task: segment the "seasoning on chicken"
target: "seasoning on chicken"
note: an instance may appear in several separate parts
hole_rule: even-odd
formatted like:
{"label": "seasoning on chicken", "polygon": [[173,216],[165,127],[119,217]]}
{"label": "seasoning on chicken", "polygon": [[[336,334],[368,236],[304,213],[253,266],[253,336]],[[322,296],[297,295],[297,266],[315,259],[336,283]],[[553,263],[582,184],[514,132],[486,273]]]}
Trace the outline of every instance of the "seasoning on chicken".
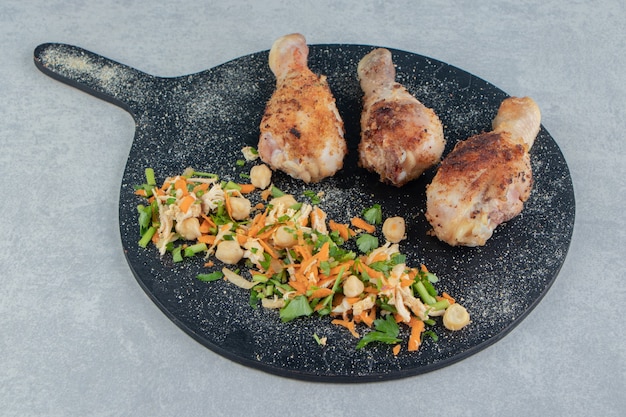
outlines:
{"label": "seasoning on chicken", "polygon": [[378,48],[364,56],[358,65],[357,71],[361,87],[364,93],[361,120],[361,141],[359,145],[359,165],[380,175],[380,180],[399,187],[418,177],[426,170],[439,162],[445,147],[442,124],[432,109],[426,107],[412,95],[400,84],[395,81],[396,74],[390,50]]}
{"label": "seasoning on chicken", "polygon": [[267,103],[260,127],[260,136],[258,148],[261,159],[274,170],[281,170],[293,177],[308,182],[316,182],[333,175],[343,167],[343,160],[348,151],[344,136],[344,126],[325,76],[315,74],[308,68],[307,61],[309,51],[304,37],[299,34],[290,34],[275,40],[269,54],[269,65],[276,78],[276,89]]}
{"label": "seasoning on chicken", "polygon": [[503,101],[493,122],[491,132],[479,134],[457,144],[451,153],[445,157],[432,182],[426,189],[427,205],[426,217],[433,228],[433,233],[441,240],[453,246],[484,246],[498,225],[515,217],[522,211],[524,204],[529,197],[533,181],[529,152],[540,129],[540,111],[536,103],[529,97],[520,98],[512,97]]}

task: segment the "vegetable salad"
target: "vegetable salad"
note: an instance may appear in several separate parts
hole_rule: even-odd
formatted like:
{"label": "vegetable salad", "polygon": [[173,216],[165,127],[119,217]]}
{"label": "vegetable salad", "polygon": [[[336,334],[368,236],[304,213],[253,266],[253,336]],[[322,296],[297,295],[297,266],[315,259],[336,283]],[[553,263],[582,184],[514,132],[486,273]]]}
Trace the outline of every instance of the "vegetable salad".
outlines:
{"label": "vegetable salad", "polygon": [[[167,178],[158,186],[153,169],[146,169],[146,183],[136,187],[136,194],[146,198],[145,203],[137,206],[140,234],[139,246],[154,244],[162,256],[172,256],[173,262],[183,262],[185,258],[204,256],[208,272],[196,276],[203,281],[225,280],[250,292],[250,306],[276,309],[281,320],[285,322],[312,315],[330,316],[333,324],[345,327],[357,340],[356,348],[362,348],[373,342],[393,345],[393,353],[397,355],[404,345],[408,351],[417,351],[424,336],[438,337],[426,327],[435,324],[435,317],[443,316],[443,325],[450,330],[459,330],[469,323],[468,311],[446,293],[439,293],[435,286],[439,279],[423,265],[416,267],[408,266],[398,244],[405,236],[404,220],[396,216],[383,221],[380,205],[363,209],[361,215],[343,223],[328,218],[320,205],[320,196],[310,192],[304,192],[305,203],[271,185],[271,170],[261,163],[250,170],[250,183],[243,184],[220,180],[217,175],[187,169],[180,175]],[[410,326],[410,338],[405,344],[399,337],[400,325]],[[253,204],[252,193],[259,193],[258,203]],[[327,343],[325,338],[312,335],[321,344]],[[382,232],[383,242],[379,242],[378,231]]]}

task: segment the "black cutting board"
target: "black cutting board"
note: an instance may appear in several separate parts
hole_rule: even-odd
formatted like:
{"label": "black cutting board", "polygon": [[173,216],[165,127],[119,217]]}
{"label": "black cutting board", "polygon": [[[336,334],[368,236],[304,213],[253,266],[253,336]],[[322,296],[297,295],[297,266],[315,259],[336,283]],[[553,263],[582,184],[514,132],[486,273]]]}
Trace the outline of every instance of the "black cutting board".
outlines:
{"label": "black cutting board", "polygon": [[[194,277],[205,269],[201,258],[174,265],[168,256],[161,258],[154,247],[139,248],[136,206],[143,201],[133,193],[133,186],[144,183],[144,168],[154,167],[158,182],[189,167],[218,174],[225,180],[241,181],[239,174],[249,172],[250,165],[237,167],[243,145],[257,146],[259,121],[276,82],[267,65],[268,50],[244,56],[199,73],[172,78],[156,77],[71,45],[49,43],[38,46],[33,53],[36,66],[47,75],[128,110],[136,122],[135,135],[121,183],[119,207],[120,231],[123,249],[134,276],[150,298],[179,327],[207,348],[236,362],[282,376],[319,381],[354,382],[376,381],[412,376],[455,363],[498,341],[524,319],[548,291],[565,260],[574,227],[575,201],[569,169],[556,143],[543,126],[530,154],[535,181],[534,188],[522,214],[498,228],[486,246],[477,248],[453,248],[428,235],[429,226],[425,218],[425,187],[435,172],[429,170],[419,179],[399,189],[380,184],[375,176],[357,167],[361,94],[356,75],[357,62],[375,47],[363,45],[310,45],[309,65],[314,72],[326,75],[345,123],[349,152],[343,168],[335,177],[310,186],[279,173],[273,176],[276,186],[302,200],[304,190],[324,191],[323,207],[333,219],[344,222],[372,204],[380,203],[385,217],[398,215],[406,218],[408,239],[400,244],[410,267],[423,263],[441,279],[437,287],[458,299],[471,313],[472,323],[460,332],[449,332],[439,323],[432,329],[440,336],[437,343],[427,338],[418,352],[393,355],[389,345],[372,345],[356,351],[356,340],[345,329],[331,324],[329,318],[305,318],[282,324],[276,311],[250,307],[247,292],[225,281],[202,283]],[[390,48],[397,68],[397,80],[442,118],[448,153],[456,142],[490,128],[491,121],[506,93],[476,76],[432,58]],[[313,336],[327,337],[327,346],[320,346]]]}

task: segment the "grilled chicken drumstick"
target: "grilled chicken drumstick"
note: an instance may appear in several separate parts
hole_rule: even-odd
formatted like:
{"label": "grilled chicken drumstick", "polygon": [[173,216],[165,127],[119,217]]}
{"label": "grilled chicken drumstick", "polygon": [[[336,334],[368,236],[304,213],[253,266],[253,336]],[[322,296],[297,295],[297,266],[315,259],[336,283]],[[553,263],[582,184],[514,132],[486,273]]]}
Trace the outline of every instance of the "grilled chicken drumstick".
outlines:
{"label": "grilled chicken drumstick", "polygon": [[426,189],[427,203],[426,218],[432,226],[434,234],[441,240],[451,245],[476,246],[484,245],[498,225],[516,216],[522,211],[524,203],[529,197],[533,183],[529,152],[540,129],[540,111],[536,103],[529,97],[521,98],[511,97],[503,101],[493,122],[491,132],[479,134],[457,144],[451,153],[444,158],[432,182]]}
{"label": "grilled chicken drumstick", "polygon": [[413,96],[400,84],[395,81],[396,74],[390,50],[378,48],[365,55],[358,64],[357,71],[361,87],[364,93],[361,120],[361,141],[359,145],[359,165],[380,175],[380,180],[399,187],[418,177],[427,169],[439,162],[445,146],[442,124],[436,114],[430,109],[426,107]]}
{"label": "grilled chicken drumstick", "polygon": [[347,149],[344,137],[344,126],[325,76],[317,76],[307,66],[308,48],[305,38],[299,34],[290,34],[275,40],[269,54],[269,67],[276,77],[276,89],[266,105],[265,112],[260,125],[260,136],[258,148],[261,159],[275,170],[281,170],[293,177],[308,182],[316,182],[333,175],[342,168]]}

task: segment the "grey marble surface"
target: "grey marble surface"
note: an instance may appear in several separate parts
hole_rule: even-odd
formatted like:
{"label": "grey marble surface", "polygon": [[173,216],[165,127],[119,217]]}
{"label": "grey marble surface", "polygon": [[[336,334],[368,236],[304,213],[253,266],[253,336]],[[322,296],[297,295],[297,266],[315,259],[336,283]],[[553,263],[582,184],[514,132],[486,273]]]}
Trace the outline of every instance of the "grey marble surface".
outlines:
{"label": "grey marble surface", "polygon": [[[0,416],[191,416],[270,415],[297,416],[438,415],[463,416],[619,416],[626,415],[626,350],[624,342],[624,239],[626,96],[626,8],[621,0],[587,1],[483,1],[479,2],[351,1],[186,1],[176,5],[163,1],[42,1],[4,0],[0,5],[0,98],[0,174],[4,178],[0,248]],[[495,345],[452,366],[431,373],[395,381],[353,385],[303,382],[271,375],[226,360],[192,340],[163,315],[138,286],[122,254],[117,218],[119,186],[135,127],[127,112],[48,78],[33,66],[33,48],[46,41],[74,44],[155,75],[174,76],[197,72],[249,53],[267,49],[276,37],[293,32],[303,32],[310,43],[354,43],[387,46],[437,58],[487,80],[512,95],[531,95],[543,109],[543,124],[559,144],[571,170],[577,201],[576,223],[569,254],[556,282],[537,308],[515,329]]]}

